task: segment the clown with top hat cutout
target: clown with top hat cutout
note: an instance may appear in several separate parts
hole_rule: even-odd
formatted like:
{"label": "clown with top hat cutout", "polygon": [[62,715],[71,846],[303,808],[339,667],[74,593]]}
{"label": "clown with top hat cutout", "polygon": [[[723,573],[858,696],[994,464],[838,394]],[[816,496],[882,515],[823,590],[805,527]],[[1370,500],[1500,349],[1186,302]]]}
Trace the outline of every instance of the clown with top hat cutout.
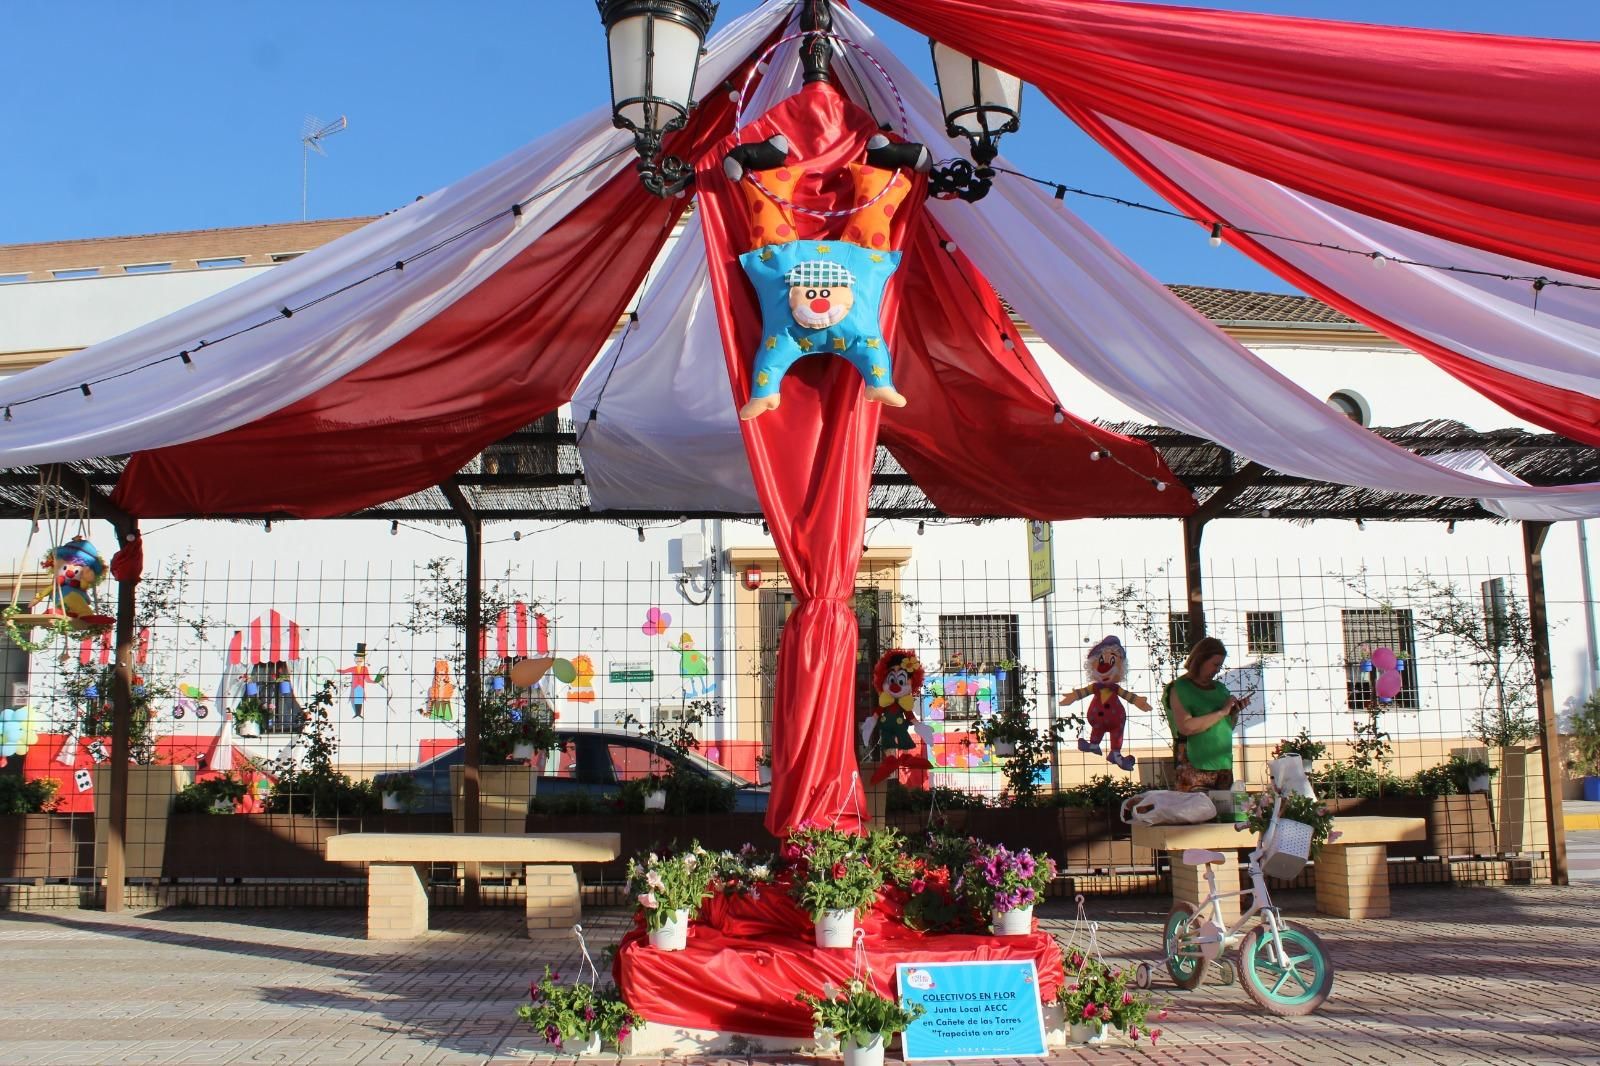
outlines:
{"label": "clown with top hat cutout", "polygon": [[1101,756],[1101,739],[1109,739],[1109,751],[1106,755],[1107,761],[1126,771],[1131,771],[1136,763],[1134,757],[1121,754],[1126,718],[1124,700],[1147,714],[1151,708],[1147,699],[1127,691],[1120,686],[1126,675],[1126,653],[1120,640],[1115,636],[1107,636],[1090,649],[1084,664],[1090,683],[1063,696],[1059,705],[1067,706],[1087,697],[1093,697],[1087,713],[1090,735],[1088,739],[1078,738],[1079,751]]}
{"label": "clown with top hat cutout", "polygon": [[924,670],[913,652],[903,649],[890,649],[883,654],[874,668],[873,683],[879,699],[874,713],[863,721],[861,731],[862,743],[870,745],[874,730],[882,758],[870,782],[877,783],[901,770],[907,771],[906,785],[916,788],[924,787],[931,764],[926,757],[916,754],[918,743],[912,733],[920,737],[927,753],[933,750],[932,728],[916,719],[914,711],[924,677]]}

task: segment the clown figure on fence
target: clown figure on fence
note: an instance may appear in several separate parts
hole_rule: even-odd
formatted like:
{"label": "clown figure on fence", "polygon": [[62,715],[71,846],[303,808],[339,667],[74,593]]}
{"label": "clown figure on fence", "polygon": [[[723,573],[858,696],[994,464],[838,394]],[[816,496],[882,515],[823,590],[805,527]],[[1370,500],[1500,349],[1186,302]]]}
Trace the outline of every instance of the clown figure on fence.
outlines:
{"label": "clown figure on fence", "polygon": [[1105,753],[1107,761],[1126,771],[1131,771],[1136,763],[1134,757],[1121,754],[1126,716],[1124,701],[1145,712],[1151,711],[1148,700],[1122,688],[1120,684],[1126,677],[1126,655],[1121,641],[1115,636],[1107,636],[1091,648],[1084,663],[1090,683],[1063,696],[1059,704],[1066,706],[1088,697],[1092,697],[1087,714],[1090,736],[1078,740],[1079,751],[1100,755],[1102,738],[1109,740],[1109,752]]}

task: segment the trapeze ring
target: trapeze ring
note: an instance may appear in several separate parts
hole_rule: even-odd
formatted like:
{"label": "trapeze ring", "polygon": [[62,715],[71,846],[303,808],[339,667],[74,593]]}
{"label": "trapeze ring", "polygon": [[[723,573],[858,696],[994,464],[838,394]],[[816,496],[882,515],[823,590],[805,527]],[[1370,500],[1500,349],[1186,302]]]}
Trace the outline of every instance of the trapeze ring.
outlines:
{"label": "trapeze ring", "polygon": [[[903,136],[909,135],[909,121],[904,101],[890,74],[876,58],[859,43],[834,33],[802,32],[783,37],[768,47],[752,65],[739,94],[739,101],[734,120],[735,136],[744,124],[745,107],[755,77],[776,49],[789,42],[814,37],[822,37],[854,49],[878,71],[893,96],[900,115],[900,129]],[[805,207],[788,200],[764,186],[754,171],[747,171],[745,176],[777,204],[812,217],[823,218],[846,217],[872,206],[885,197],[902,178],[898,173],[872,199],[848,209],[823,211]]]}

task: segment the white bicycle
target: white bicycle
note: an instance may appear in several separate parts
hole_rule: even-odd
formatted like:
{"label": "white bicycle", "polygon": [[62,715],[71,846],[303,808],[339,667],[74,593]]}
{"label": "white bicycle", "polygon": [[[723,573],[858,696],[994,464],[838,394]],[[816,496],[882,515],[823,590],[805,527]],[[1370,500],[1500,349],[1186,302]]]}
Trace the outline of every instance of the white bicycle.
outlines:
{"label": "white bicycle", "polygon": [[[1232,860],[1230,855],[1206,849],[1186,849],[1180,859],[1187,865],[1204,865],[1208,894],[1198,905],[1179,901],[1170,911],[1163,929],[1164,964],[1173,981],[1185,991],[1198,987],[1213,961],[1222,967],[1224,982],[1231,984],[1236,972],[1247,995],[1266,1012],[1283,1015],[1311,1014],[1330,996],[1335,969],[1319,938],[1309,930],[1287,924],[1271,900],[1265,877],[1291,878],[1298,875],[1309,859],[1312,831],[1309,825],[1281,818],[1282,791],[1309,790],[1297,756],[1292,756],[1295,766],[1272,764],[1272,779],[1280,794],[1274,806],[1273,819],[1248,857],[1249,888],[1236,892],[1218,893],[1214,864]],[[1221,900],[1249,897],[1249,905],[1232,924],[1222,921]],[[1141,963],[1135,975],[1140,987],[1148,987],[1152,976],[1150,963]],[[1253,928],[1245,931],[1253,919],[1260,918]],[[1224,957],[1234,951],[1236,962]]]}

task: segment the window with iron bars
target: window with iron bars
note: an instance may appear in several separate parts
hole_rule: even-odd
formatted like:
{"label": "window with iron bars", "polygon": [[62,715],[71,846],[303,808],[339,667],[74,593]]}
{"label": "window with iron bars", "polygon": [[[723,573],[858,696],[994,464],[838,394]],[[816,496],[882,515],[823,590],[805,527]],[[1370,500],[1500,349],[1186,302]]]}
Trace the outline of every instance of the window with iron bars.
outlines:
{"label": "window with iron bars", "polygon": [[1374,681],[1376,674],[1370,667],[1370,657],[1376,648],[1386,647],[1406,664],[1401,673],[1401,688],[1389,707],[1415,710],[1419,706],[1413,617],[1410,609],[1346,609],[1341,612],[1347,684],[1347,707],[1364,709],[1374,705]]}
{"label": "window with iron bars", "polygon": [[1168,629],[1169,645],[1173,659],[1181,664],[1186,658],[1191,646],[1191,619],[1187,612],[1168,614]]}
{"label": "window with iron bars", "polygon": [[1251,655],[1278,655],[1283,653],[1283,624],[1281,611],[1246,611],[1246,632],[1247,653]]}
{"label": "window with iron bars", "polygon": [[[998,671],[1017,662],[1020,652],[1019,617],[1014,614],[963,614],[959,615],[940,615],[938,619],[941,661],[939,672],[930,666],[928,672],[956,673],[963,669],[996,676],[994,711],[1001,711],[1013,705],[1019,696],[1019,670],[1006,668],[1004,681],[999,679]],[[946,690],[945,719],[953,721],[974,720],[978,717],[977,692],[959,694]]]}

